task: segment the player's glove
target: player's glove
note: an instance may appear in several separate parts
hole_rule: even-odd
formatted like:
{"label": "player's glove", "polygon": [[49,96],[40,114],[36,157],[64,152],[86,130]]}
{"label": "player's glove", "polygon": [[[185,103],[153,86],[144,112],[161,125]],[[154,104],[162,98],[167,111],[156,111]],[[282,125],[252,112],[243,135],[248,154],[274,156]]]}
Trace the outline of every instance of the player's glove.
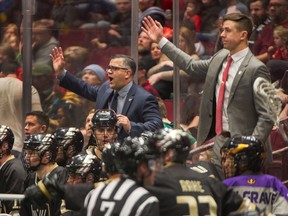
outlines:
{"label": "player's glove", "polygon": [[59,183],[58,181],[58,177],[56,174],[52,176],[48,178],[48,177],[43,178],[42,182],[47,190],[46,197],[52,196],[48,199],[54,198],[55,199],[64,199],[64,185]]}
{"label": "player's glove", "polygon": [[41,190],[38,185],[32,185],[26,189],[24,193],[25,197],[25,201],[29,200],[31,202],[35,205],[38,206],[43,206],[48,202],[48,198],[45,196]]}

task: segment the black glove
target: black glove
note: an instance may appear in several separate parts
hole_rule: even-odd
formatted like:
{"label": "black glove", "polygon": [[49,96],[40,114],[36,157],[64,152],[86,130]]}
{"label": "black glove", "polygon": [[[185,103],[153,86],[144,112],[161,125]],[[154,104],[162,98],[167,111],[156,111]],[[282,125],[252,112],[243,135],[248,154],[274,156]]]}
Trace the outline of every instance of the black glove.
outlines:
{"label": "black glove", "polygon": [[29,200],[31,202],[35,205],[41,207],[43,207],[48,201],[48,199],[40,189],[38,185],[32,185],[25,190],[24,194],[25,196],[25,200]]}
{"label": "black glove", "polygon": [[56,173],[55,175],[49,177],[44,177],[42,181],[45,186],[47,189],[49,193],[52,197],[52,198],[57,199],[64,199],[64,184],[60,184],[58,181],[58,177]]}

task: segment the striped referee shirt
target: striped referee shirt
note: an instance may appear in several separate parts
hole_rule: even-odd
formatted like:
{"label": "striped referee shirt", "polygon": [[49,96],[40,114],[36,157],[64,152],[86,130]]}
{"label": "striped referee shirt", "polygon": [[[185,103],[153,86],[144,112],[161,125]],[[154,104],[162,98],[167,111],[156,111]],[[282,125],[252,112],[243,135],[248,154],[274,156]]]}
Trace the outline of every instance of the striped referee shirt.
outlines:
{"label": "striped referee shirt", "polygon": [[112,215],[127,216],[142,216],[146,215],[153,216],[159,215],[159,206],[158,199],[150,194],[147,190],[142,187],[138,186],[135,181],[127,178],[122,177],[113,180],[107,185],[102,182],[99,183],[97,187],[93,190],[89,192],[85,199],[84,207],[86,216],[103,215],[108,216]]}

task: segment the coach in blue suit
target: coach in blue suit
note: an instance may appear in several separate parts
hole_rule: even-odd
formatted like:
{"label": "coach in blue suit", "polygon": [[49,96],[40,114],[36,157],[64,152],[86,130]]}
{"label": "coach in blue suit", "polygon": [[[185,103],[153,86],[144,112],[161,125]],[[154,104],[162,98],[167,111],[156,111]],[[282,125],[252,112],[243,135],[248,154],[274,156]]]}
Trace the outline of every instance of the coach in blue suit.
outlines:
{"label": "coach in blue suit", "polygon": [[144,131],[153,131],[160,128],[164,128],[159,110],[158,104],[155,97],[139,86],[133,81],[133,77],[136,71],[136,63],[131,57],[124,55],[116,55],[112,57],[107,68],[107,72],[109,80],[100,86],[98,87],[92,86],[72,75],[64,69],[64,59],[62,49],[55,47],[50,56],[53,62],[53,66],[60,82],[60,86],[61,86],[91,101],[96,101],[96,109],[112,108],[112,100],[114,100],[115,94],[118,93],[116,110],[118,120],[117,124],[119,127],[118,140],[122,140],[129,135],[133,137],[139,135]]}

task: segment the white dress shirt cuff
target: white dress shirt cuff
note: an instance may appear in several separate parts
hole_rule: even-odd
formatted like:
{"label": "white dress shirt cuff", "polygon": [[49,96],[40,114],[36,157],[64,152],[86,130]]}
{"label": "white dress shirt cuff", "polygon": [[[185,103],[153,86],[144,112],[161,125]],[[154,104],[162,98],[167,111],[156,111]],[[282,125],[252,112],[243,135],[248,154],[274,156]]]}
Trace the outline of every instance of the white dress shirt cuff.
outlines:
{"label": "white dress shirt cuff", "polygon": [[168,41],[168,39],[164,37],[161,37],[163,38],[159,41],[158,46],[161,50],[162,48]]}

